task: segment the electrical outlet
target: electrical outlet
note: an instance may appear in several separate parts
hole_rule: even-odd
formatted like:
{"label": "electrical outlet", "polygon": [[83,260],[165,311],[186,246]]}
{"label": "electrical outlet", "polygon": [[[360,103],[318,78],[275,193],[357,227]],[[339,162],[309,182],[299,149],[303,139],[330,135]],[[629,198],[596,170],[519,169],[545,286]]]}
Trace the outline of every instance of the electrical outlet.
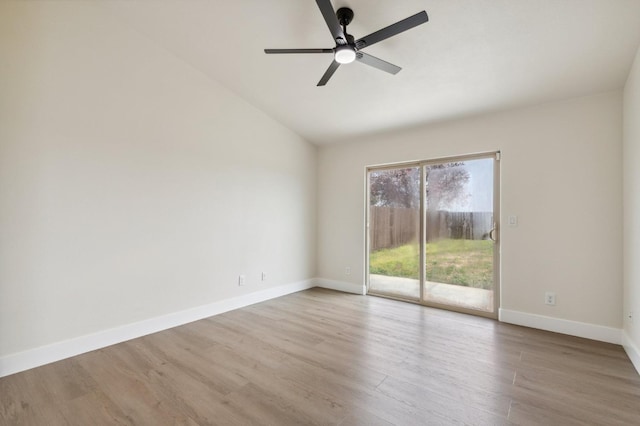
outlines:
{"label": "electrical outlet", "polygon": [[267,274],[264,272],[262,272],[261,276],[261,280],[264,281],[268,280],[267,279]]}
{"label": "electrical outlet", "polygon": [[246,279],[245,275],[239,275],[238,281],[238,285],[240,286],[244,286],[245,284]]}
{"label": "electrical outlet", "polygon": [[350,275],[351,273],[351,268],[349,267],[345,267],[345,273],[346,275]]}
{"label": "electrical outlet", "polygon": [[556,305],[556,294],[553,292],[545,292],[545,304],[553,306]]}

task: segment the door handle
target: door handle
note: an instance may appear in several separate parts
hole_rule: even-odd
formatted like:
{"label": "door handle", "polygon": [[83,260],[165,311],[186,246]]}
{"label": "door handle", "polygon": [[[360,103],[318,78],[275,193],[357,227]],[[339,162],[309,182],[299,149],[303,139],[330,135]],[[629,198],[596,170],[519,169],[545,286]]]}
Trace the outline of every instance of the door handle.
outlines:
{"label": "door handle", "polygon": [[494,222],[493,227],[490,231],[488,235],[490,240],[494,241],[492,242],[497,242],[497,240],[495,237],[497,231],[497,227],[495,223]]}

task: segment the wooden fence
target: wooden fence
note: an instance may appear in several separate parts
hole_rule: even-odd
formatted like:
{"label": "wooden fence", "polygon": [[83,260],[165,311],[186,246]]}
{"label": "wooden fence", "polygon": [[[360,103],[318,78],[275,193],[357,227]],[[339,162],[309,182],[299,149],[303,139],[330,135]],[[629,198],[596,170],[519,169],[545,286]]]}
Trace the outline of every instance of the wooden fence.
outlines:
{"label": "wooden fence", "polygon": [[370,212],[370,249],[373,251],[385,248],[390,248],[400,246],[417,240],[419,232],[419,209],[386,207],[371,207]]}
{"label": "wooden fence", "polygon": [[[370,207],[370,249],[373,251],[386,248],[391,248],[418,241],[419,232],[419,209],[386,207]],[[470,239],[474,240],[487,239],[493,223],[493,214],[489,212],[464,212],[428,211],[426,218],[427,242],[443,238],[460,239]]]}
{"label": "wooden fence", "polygon": [[493,222],[493,212],[455,212],[441,211],[429,212],[428,210],[426,219],[427,223],[427,241],[431,241],[444,238],[477,240],[488,239],[489,233],[492,228]]}

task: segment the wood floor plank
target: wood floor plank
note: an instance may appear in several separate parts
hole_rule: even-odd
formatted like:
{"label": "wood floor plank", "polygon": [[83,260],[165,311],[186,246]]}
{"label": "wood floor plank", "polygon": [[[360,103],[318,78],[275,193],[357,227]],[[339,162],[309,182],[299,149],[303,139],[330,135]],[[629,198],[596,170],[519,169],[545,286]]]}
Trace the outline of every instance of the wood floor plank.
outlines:
{"label": "wood floor plank", "polygon": [[[506,425],[511,424],[507,419],[509,406],[503,406],[498,400],[497,405],[491,404],[497,402],[481,394],[477,395],[484,401],[480,405],[468,403],[468,399],[463,396],[449,395],[442,393],[439,389],[417,385],[413,382],[407,382],[389,376],[377,389],[383,393],[419,410],[424,410],[432,414],[448,419],[451,423],[497,425]],[[466,403],[460,404],[460,400]],[[495,414],[499,411],[503,414]]]}
{"label": "wood floor plank", "polygon": [[[109,398],[102,392],[98,390],[62,404],[58,404],[58,409],[68,425],[94,425],[98,426],[119,425],[131,426],[135,424],[132,418],[126,416],[122,410]],[[54,422],[42,424],[57,424]]]}
{"label": "wood floor plank", "polygon": [[622,389],[617,389],[613,386],[607,386],[607,380],[600,380],[596,381],[585,375],[571,374],[543,369],[522,368],[517,371],[514,386],[516,390],[522,388],[538,393],[551,400],[556,400],[571,405],[574,411],[588,414],[588,418],[592,419],[600,417],[602,413],[607,412],[607,419],[612,420],[618,418],[623,422],[627,421],[640,420],[640,394],[636,391],[630,391]]}
{"label": "wood floor plank", "polygon": [[373,414],[367,410],[359,410],[351,411],[339,424],[339,426],[356,426],[360,425],[377,426],[393,426],[393,423],[387,421]]}
{"label": "wood floor plank", "polygon": [[149,379],[150,371],[137,371],[131,368],[124,362],[120,351],[110,350],[106,348],[81,357],[80,364],[85,369],[98,381],[98,387],[96,391],[100,391],[107,395],[132,423],[141,424],[145,422],[159,424],[166,423],[168,418],[174,423],[180,418],[181,413],[172,410],[159,396],[157,390]]}
{"label": "wood floor plank", "polygon": [[491,320],[375,297],[351,295],[322,289],[312,289],[236,310],[0,379],[0,425],[236,425],[463,425],[640,425],[640,378],[620,346],[515,326]]}

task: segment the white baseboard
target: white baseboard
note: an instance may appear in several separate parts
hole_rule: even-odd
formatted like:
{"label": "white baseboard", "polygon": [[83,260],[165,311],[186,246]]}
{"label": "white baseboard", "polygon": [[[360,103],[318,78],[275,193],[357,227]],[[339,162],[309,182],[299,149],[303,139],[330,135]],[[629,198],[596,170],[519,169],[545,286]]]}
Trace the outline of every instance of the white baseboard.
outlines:
{"label": "white baseboard", "polygon": [[362,285],[347,282],[331,280],[320,278],[315,278],[313,281],[315,286],[323,288],[335,290],[350,293],[362,295],[366,295],[366,287],[363,283]]}
{"label": "white baseboard", "polygon": [[622,344],[626,352],[633,364],[638,373],[640,374],[640,349],[631,339],[627,333],[623,329],[622,336],[623,341]]}
{"label": "white baseboard", "polygon": [[616,328],[574,321],[521,312],[503,309],[499,309],[499,321],[558,333],[560,333],[589,339],[621,345],[622,343],[622,330]]}
{"label": "white baseboard", "polygon": [[[6,376],[84,353],[202,319],[271,299],[315,287],[320,287],[349,293],[366,295],[366,286],[347,282],[316,278],[272,288],[157,317],[100,332],[71,339],[9,355],[0,358],[0,377]],[[499,315],[500,321],[555,332],[617,344],[622,344],[635,367],[640,374],[640,350],[623,331],[619,329],[508,310],[500,309]]]}
{"label": "white baseboard", "polygon": [[71,339],[5,356],[0,358],[0,377],[6,376],[91,351],[157,332],[250,305],[311,288],[316,286],[311,279],[299,282],[280,286],[228,299],[202,306],[157,317],[115,328]]}

